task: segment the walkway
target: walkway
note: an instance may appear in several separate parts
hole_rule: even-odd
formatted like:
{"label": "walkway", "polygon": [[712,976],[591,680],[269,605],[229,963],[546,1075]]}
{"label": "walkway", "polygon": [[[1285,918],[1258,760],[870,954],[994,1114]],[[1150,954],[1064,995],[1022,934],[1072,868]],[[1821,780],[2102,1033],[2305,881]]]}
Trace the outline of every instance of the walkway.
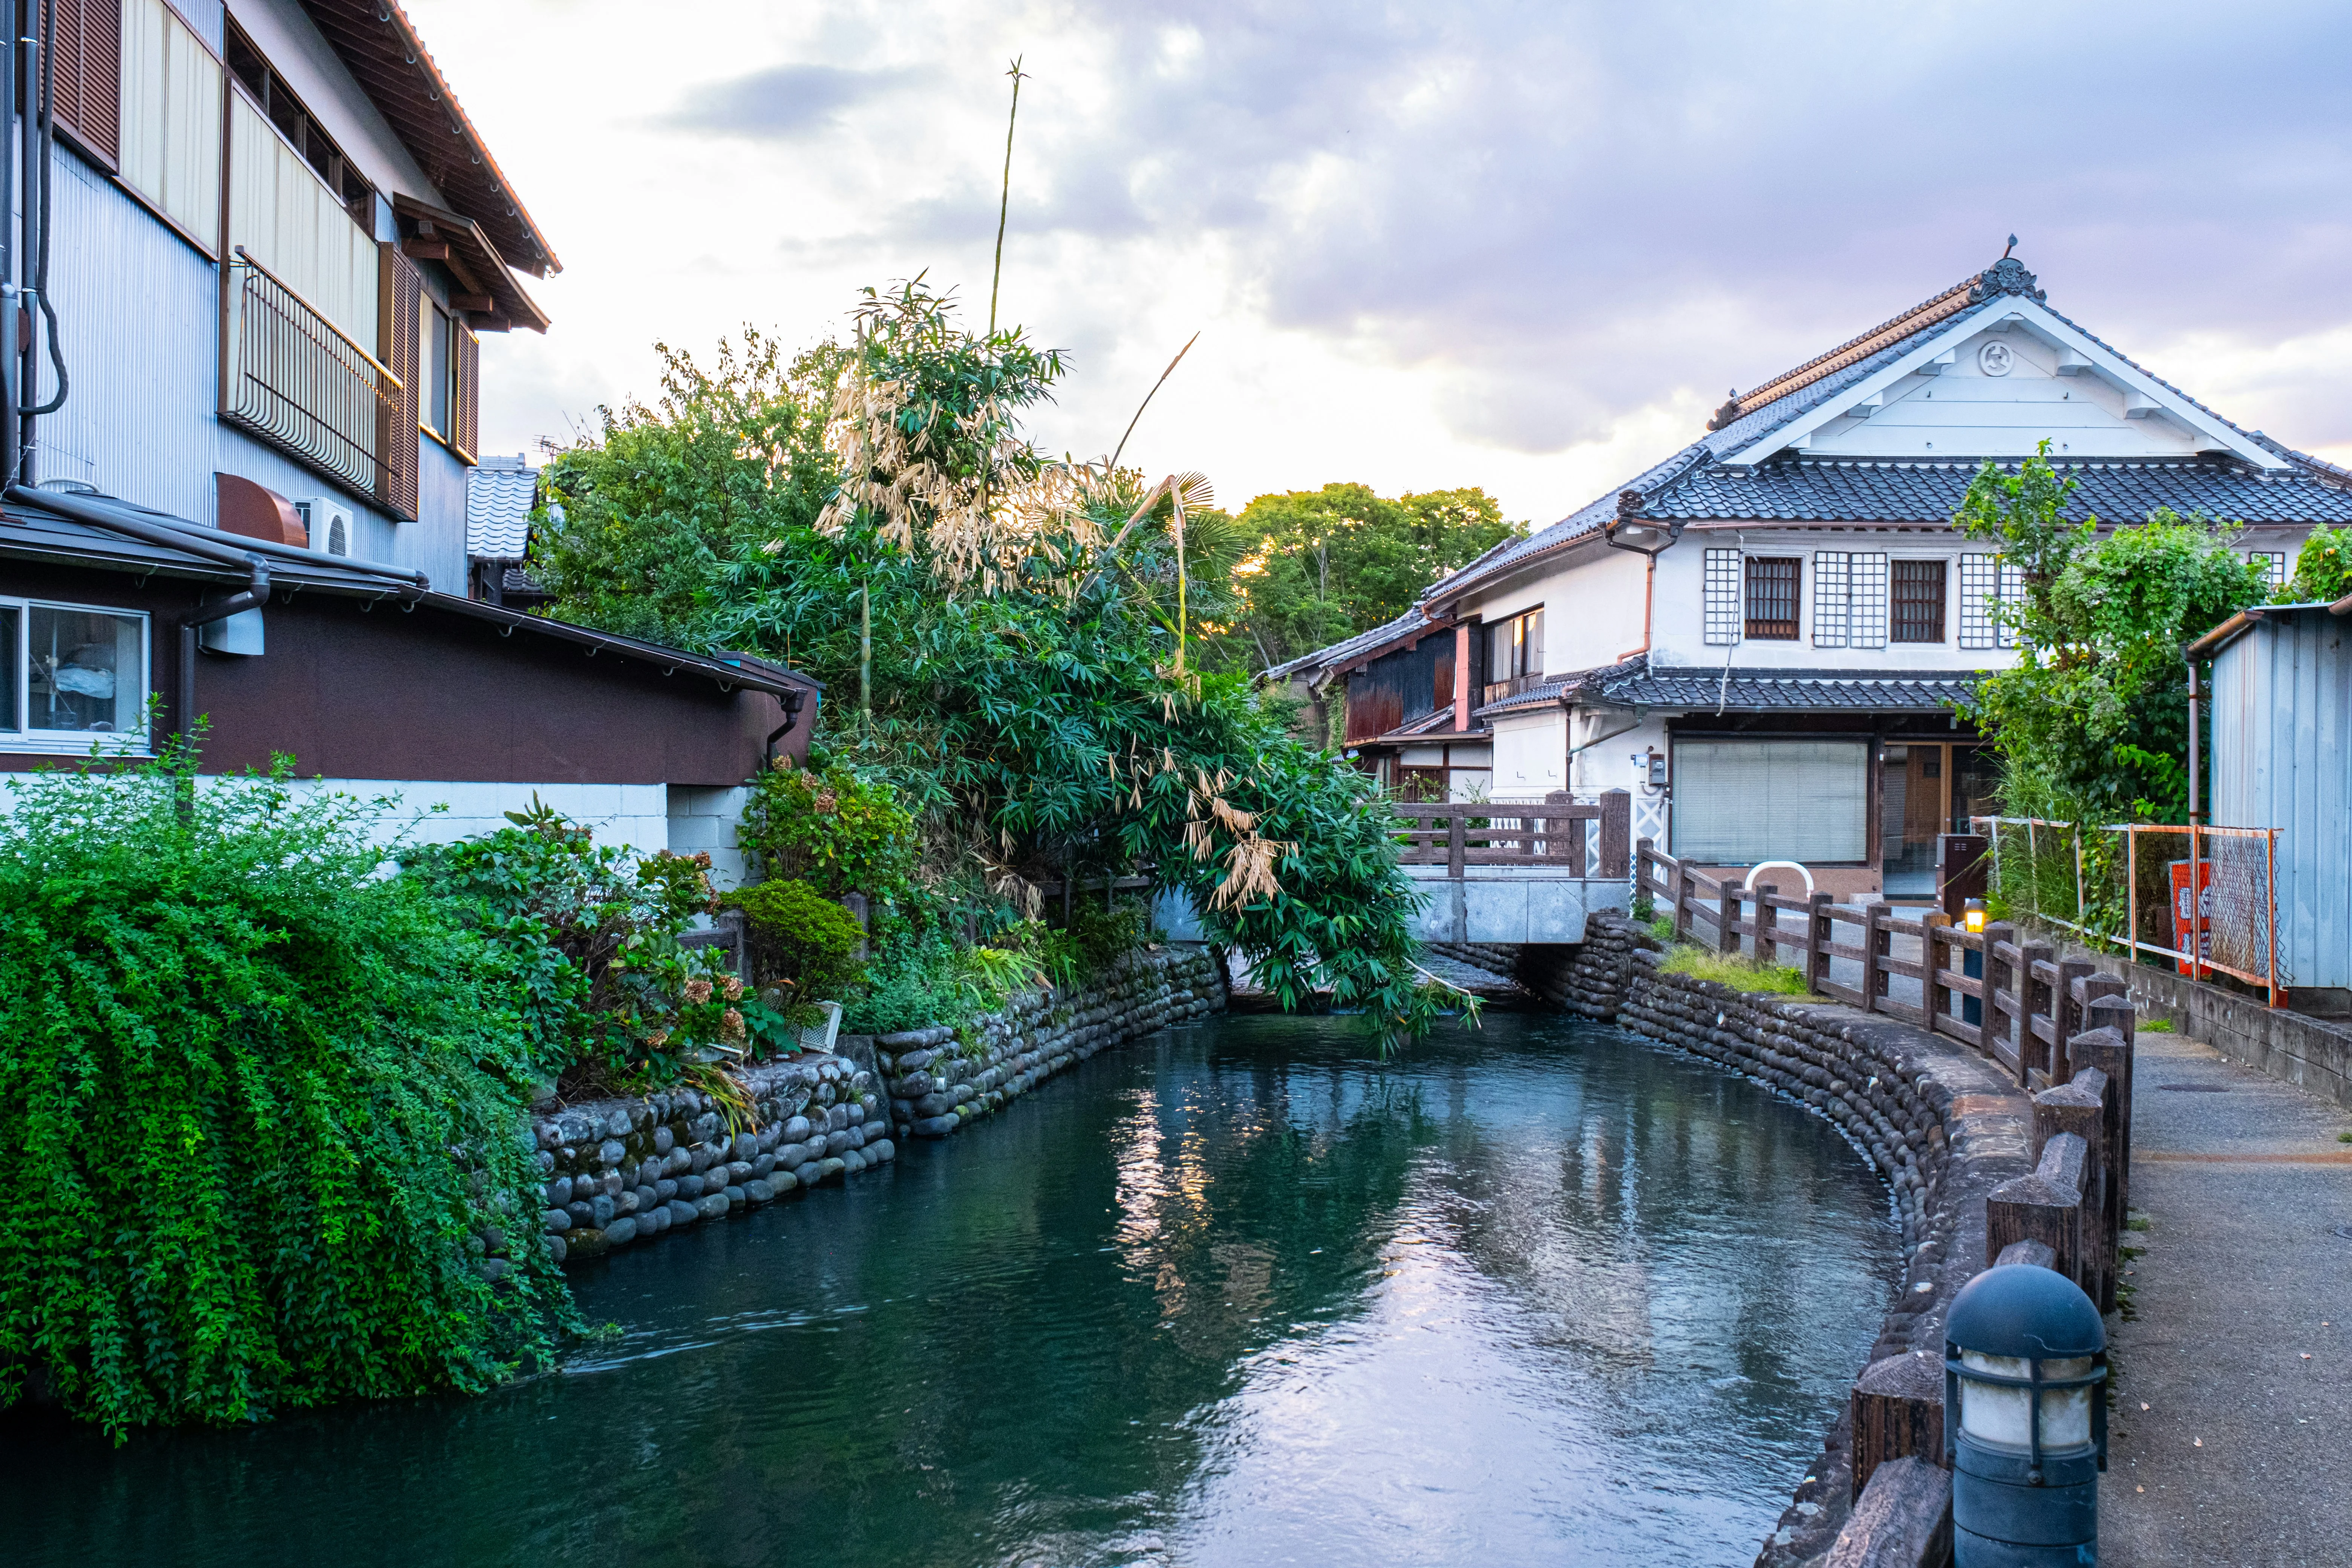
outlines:
{"label": "walkway", "polygon": [[2102,1561],[2117,1568],[2226,1565],[2241,1568],[2339,1568],[2352,1561],[2352,1115],[2177,1036],[2142,1032],[2136,1049],[2131,1205],[2149,1226],[2126,1239],[2144,1254],[2131,1262],[2135,1321],[2111,1324],[2121,1399],[2111,1413],[2111,1464],[2102,1489]]}

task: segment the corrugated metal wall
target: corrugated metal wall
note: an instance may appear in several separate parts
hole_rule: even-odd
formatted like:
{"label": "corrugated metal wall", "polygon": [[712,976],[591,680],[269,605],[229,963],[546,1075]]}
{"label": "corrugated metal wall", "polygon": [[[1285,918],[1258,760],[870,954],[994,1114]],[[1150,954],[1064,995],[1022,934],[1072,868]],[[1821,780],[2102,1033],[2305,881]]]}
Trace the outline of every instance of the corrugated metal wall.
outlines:
{"label": "corrugated metal wall", "polygon": [[2217,825],[2281,828],[2278,893],[2281,955],[2294,986],[2352,987],[2352,626],[2323,612],[2305,611],[2267,620],[2223,649],[2214,663],[2210,820]]}

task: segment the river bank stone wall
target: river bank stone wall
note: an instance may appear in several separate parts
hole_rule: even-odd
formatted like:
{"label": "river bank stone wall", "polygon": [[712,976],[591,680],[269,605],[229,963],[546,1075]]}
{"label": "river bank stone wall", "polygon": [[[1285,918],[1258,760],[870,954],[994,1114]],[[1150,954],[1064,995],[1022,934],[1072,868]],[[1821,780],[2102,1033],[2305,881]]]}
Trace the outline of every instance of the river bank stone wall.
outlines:
{"label": "river bank stone wall", "polygon": [[[1509,954],[1517,978],[1537,995],[1702,1057],[1795,1099],[1841,1129],[1888,1184],[1903,1228],[1906,1269],[1868,1363],[1906,1355],[1940,1369],[1945,1314],[1956,1291],[1986,1265],[1986,1196],[2002,1182],[2031,1173],[2032,1103],[2002,1068],[1958,1043],[1888,1017],[1816,999],[1738,992],[1719,984],[1659,971],[1663,944],[1622,916],[1594,914],[1588,924],[1590,951],[1527,948]],[[1851,1412],[1842,1411],[1819,1458],[1757,1558],[1758,1568],[1799,1568],[1826,1553],[1852,1510]]]}
{"label": "river bank stone wall", "polygon": [[1092,987],[1069,996],[1036,992],[1014,996],[1005,1008],[959,1032],[940,1027],[843,1041],[844,1050],[871,1049],[887,1088],[892,1127],[899,1138],[946,1138],[1010,1103],[1055,1073],[1116,1044],[1223,1008],[1226,998],[1216,963],[1206,949],[1187,947],[1133,953]]}
{"label": "river bank stone wall", "polygon": [[[546,1110],[531,1121],[542,1183],[539,1226],[557,1262],[591,1258],[686,1226],[727,1217],[814,1186],[847,1179],[895,1160],[903,1139],[943,1137],[1010,1102],[1055,1072],[1111,1046],[1224,1006],[1215,963],[1204,949],[1181,948],[1132,954],[1076,993],[1028,993],[958,1031],[941,1027],[881,1037],[842,1036],[835,1049],[730,1070],[740,1100],[684,1086],[639,1099],[604,1099]],[[504,1272],[504,1240],[494,1231],[482,1237],[488,1273]]]}

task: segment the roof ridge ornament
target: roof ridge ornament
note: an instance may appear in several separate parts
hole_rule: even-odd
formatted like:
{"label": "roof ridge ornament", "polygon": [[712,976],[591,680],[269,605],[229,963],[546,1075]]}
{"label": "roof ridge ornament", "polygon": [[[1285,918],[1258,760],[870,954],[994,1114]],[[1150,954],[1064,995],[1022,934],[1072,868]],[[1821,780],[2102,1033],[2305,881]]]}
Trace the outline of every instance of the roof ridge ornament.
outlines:
{"label": "roof ridge ornament", "polygon": [[1969,303],[1979,304],[2003,295],[2020,296],[2038,303],[2046,302],[2046,292],[2039,288],[2036,275],[2027,269],[2021,261],[2005,255],[1979,275],[1971,285],[1969,295]]}
{"label": "roof ridge ornament", "polygon": [[1723,429],[1740,416],[1739,397],[1736,387],[1729,390],[1727,402],[1716,410],[1705,427],[1710,433]]}

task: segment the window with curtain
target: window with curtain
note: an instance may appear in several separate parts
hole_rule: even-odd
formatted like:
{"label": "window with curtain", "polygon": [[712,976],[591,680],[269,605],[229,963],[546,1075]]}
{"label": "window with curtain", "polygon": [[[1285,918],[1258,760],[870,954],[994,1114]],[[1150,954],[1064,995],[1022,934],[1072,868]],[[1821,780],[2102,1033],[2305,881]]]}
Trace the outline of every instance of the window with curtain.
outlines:
{"label": "window with curtain", "polygon": [[1927,561],[1894,561],[1890,571],[1891,607],[1890,640],[1896,643],[1942,643],[1945,639],[1947,563],[1942,560]]}
{"label": "window with curtain", "polygon": [[1516,677],[1540,675],[1544,668],[1543,642],[1543,611],[1538,608],[1494,624],[1488,629],[1488,682],[1500,683]]}
{"label": "window with curtain", "polygon": [[1794,557],[1748,557],[1745,563],[1745,637],[1761,640],[1797,640],[1799,634],[1800,560]]}
{"label": "window with curtain", "polygon": [[428,299],[419,314],[423,337],[420,347],[420,373],[424,379],[423,424],[446,440],[453,434],[451,384],[453,365],[451,320],[446,311]]}
{"label": "window with curtain", "polygon": [[[95,607],[19,600],[0,605],[0,729],[16,743],[62,735],[136,737],[142,730],[148,687],[147,617],[142,615]],[[88,750],[89,739],[67,743],[74,750]]]}
{"label": "window with curtain", "polygon": [[1862,861],[1867,853],[1868,742],[1862,740],[1677,740],[1673,744],[1671,853],[1706,864],[1746,866],[1771,858],[1809,863]]}

